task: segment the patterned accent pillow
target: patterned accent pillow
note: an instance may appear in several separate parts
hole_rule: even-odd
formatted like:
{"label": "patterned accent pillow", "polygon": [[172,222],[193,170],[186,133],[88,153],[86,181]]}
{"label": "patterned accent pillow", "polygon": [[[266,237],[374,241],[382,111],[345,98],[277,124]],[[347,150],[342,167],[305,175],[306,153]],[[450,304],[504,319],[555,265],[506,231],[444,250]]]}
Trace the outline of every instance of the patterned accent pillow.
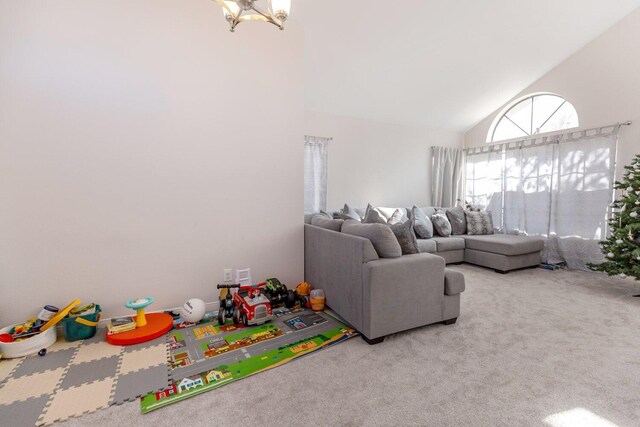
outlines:
{"label": "patterned accent pillow", "polygon": [[451,224],[452,231],[451,234],[454,235],[461,235],[466,233],[466,229],[467,227],[464,209],[461,207],[454,207],[446,210],[446,214]]}
{"label": "patterned accent pillow", "polygon": [[467,224],[467,234],[472,235],[487,235],[494,234],[491,212],[486,211],[482,212],[477,212],[465,211],[465,213]]}
{"label": "patterned accent pillow", "polygon": [[400,209],[396,209],[390,219],[389,217],[388,223],[389,225],[393,225],[403,223],[405,223],[409,221],[405,216]]}
{"label": "patterned accent pillow", "polygon": [[420,253],[417,243],[417,239],[413,229],[413,221],[410,220],[403,223],[389,224],[390,228],[394,234],[401,248],[402,254],[403,255]]}
{"label": "patterned accent pillow", "polygon": [[445,237],[450,237],[451,233],[451,225],[448,219],[446,214],[442,211],[438,211],[431,217],[433,225],[435,230],[440,236]]}

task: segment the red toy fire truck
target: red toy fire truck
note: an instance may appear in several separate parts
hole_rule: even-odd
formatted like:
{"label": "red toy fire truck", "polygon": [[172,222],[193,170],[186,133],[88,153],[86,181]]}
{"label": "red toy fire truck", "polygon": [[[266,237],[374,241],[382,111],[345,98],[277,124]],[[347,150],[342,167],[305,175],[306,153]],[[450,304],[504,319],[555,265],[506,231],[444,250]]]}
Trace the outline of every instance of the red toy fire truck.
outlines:
{"label": "red toy fire truck", "polygon": [[273,317],[271,304],[269,300],[263,293],[266,283],[262,283],[255,285],[241,285],[237,284],[225,285],[217,285],[217,289],[229,289],[234,288],[239,289],[234,293],[232,298],[234,307],[232,316],[235,324],[254,325],[259,325],[270,321]]}

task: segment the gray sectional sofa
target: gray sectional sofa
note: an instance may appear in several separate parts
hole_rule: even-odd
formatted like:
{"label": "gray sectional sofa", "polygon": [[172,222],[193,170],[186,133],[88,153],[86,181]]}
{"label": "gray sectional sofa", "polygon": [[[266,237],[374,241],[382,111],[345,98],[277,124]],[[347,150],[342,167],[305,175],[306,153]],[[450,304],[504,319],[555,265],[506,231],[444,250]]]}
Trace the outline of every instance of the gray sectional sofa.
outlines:
{"label": "gray sectional sofa", "polygon": [[[381,342],[386,335],[438,322],[454,324],[460,312],[460,295],[465,289],[464,274],[446,268],[446,264],[466,262],[490,268],[502,273],[521,268],[539,265],[543,242],[540,238],[499,234],[483,235],[469,235],[465,234],[416,240],[420,253],[404,255],[396,258],[381,258],[369,239],[341,232],[341,223],[329,221],[326,226],[311,225],[313,215],[305,215],[305,279],[315,287],[324,289],[329,306],[362,334],[364,339],[371,344]],[[403,208],[378,208],[388,217],[397,209],[403,209],[407,218],[411,209]],[[421,208],[426,213],[436,212],[435,208]],[[364,216],[365,209],[354,209],[360,216]]]}
{"label": "gray sectional sofa", "polygon": [[364,339],[370,344],[381,343],[386,335],[438,322],[455,323],[460,311],[460,294],[465,288],[464,276],[458,272],[446,269],[444,258],[430,253],[421,253],[392,258],[380,258],[369,239],[311,225],[305,223],[305,278],[313,287],[324,289],[327,305],[362,334]]}

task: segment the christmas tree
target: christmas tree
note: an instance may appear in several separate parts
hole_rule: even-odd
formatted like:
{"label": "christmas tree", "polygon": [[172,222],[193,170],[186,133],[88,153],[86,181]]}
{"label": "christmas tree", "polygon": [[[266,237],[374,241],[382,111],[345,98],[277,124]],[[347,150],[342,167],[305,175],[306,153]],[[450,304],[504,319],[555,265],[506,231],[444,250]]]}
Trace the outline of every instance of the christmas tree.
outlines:
{"label": "christmas tree", "polygon": [[614,202],[613,207],[617,211],[609,220],[611,236],[600,244],[606,260],[600,264],[590,264],[589,266],[592,270],[606,272],[611,276],[630,277],[640,280],[640,155],[636,155],[631,165],[623,167],[625,170],[622,181],[616,181],[614,188],[622,191],[622,197]]}

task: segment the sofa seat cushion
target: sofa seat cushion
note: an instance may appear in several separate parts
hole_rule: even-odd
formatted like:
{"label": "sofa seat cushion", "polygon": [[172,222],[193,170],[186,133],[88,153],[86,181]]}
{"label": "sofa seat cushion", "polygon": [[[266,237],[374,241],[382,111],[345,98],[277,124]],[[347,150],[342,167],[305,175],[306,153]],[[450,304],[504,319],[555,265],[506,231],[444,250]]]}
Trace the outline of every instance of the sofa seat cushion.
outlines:
{"label": "sofa seat cushion", "polygon": [[458,250],[465,249],[465,240],[460,237],[434,237],[432,240],[436,242],[437,248],[437,252],[441,252],[454,250]]}
{"label": "sofa seat cushion", "polygon": [[435,240],[431,239],[417,239],[418,250],[419,249],[421,253],[435,253],[437,249]]}
{"label": "sofa seat cushion", "polygon": [[521,255],[541,251],[544,246],[544,242],[541,238],[528,236],[522,236],[502,234],[495,234],[491,235],[468,235],[460,236],[466,241],[466,248],[481,251],[494,253],[509,256]]}
{"label": "sofa seat cushion", "polygon": [[446,269],[445,270],[445,286],[444,293],[449,296],[456,295],[462,293],[465,289],[465,278],[462,272]]}

